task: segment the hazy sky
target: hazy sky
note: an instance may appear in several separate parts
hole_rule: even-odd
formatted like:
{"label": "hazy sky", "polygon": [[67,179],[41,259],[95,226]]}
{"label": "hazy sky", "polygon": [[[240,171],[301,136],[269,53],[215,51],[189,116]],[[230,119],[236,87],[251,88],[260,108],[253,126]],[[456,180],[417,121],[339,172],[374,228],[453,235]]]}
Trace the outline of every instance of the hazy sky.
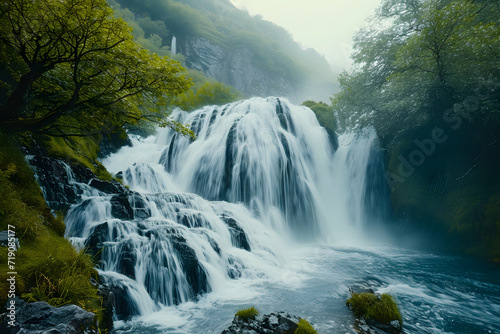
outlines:
{"label": "hazy sky", "polygon": [[305,46],[313,48],[325,56],[337,73],[341,68],[349,67],[350,63],[348,56],[350,52],[351,42],[353,34],[364,25],[365,21],[379,4],[381,0],[231,0],[233,4],[239,8],[246,8],[251,15],[261,14],[263,18],[284,28],[292,34],[295,40]]}

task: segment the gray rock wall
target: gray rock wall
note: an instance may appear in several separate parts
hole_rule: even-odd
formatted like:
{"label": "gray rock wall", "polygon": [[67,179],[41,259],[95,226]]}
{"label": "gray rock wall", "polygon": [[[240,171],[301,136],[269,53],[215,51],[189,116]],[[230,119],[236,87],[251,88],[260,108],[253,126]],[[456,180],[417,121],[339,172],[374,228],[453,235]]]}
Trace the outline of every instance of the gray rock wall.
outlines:
{"label": "gray rock wall", "polygon": [[297,102],[298,98],[298,92],[291,79],[285,76],[278,76],[272,75],[265,70],[254,63],[254,57],[248,48],[243,47],[233,48],[225,48],[212,42],[205,38],[199,37],[189,37],[183,40],[179,38],[177,42],[181,47],[181,53],[186,57],[186,65],[190,68],[203,72],[207,76],[221,82],[225,83],[234,87],[248,96],[258,96],[262,97],[273,96],[285,96],[293,102]]}

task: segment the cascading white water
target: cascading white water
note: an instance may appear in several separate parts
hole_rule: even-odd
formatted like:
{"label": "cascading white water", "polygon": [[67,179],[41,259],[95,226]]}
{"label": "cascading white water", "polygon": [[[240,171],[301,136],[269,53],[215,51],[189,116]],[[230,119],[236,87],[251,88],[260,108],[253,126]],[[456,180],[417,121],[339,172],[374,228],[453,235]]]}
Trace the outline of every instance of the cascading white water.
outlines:
{"label": "cascading white water", "polygon": [[351,227],[356,230],[351,233],[359,235],[367,221],[379,219],[387,219],[389,202],[388,187],[384,176],[385,170],[382,157],[378,148],[377,135],[373,127],[369,127],[358,131],[345,134],[339,137],[339,148],[335,154],[334,161],[334,174],[336,178],[335,182],[337,187],[341,188],[346,199],[347,210],[345,212],[348,216],[343,218],[348,220]]}
{"label": "cascading white water", "polygon": [[188,114],[178,111],[173,117],[191,125],[198,139],[191,143],[189,139],[181,137],[170,130],[163,130],[159,134],[155,143],[168,146],[159,161],[178,181],[184,191],[196,193],[209,200],[222,200],[234,203],[242,202],[260,217],[264,217],[276,210],[282,213],[289,229],[303,236],[319,234],[328,228],[326,213],[328,190],[323,185],[331,183],[331,167],[332,151],[325,131],[318,123],[313,112],[305,107],[294,106],[283,100],[274,98],[264,99],[257,98],[221,107],[210,107]]}
{"label": "cascading white water", "polygon": [[171,46],[171,55],[173,56],[177,54],[176,37],[174,36],[172,37]]}
{"label": "cascading white water", "polygon": [[301,240],[333,239],[344,242],[353,236],[363,219],[357,212],[362,211],[367,185],[366,175],[374,134],[356,137],[350,145],[341,146],[335,155],[325,132],[310,109],[292,105],[284,99],[270,98],[254,98],[220,107],[208,107],[188,114],[178,110],[174,116],[178,121],[190,124],[197,137],[195,141],[182,137],[169,129],[160,130],[157,136],[146,139],[134,138],[132,147],[125,147],[103,161],[109,171],[121,176],[131,190],[123,189],[116,193],[101,191],[68,177],[70,183],[80,190],[82,202],[72,206],[66,218],[66,236],[77,246],[86,247],[100,259],[100,278],[113,290],[116,301],[116,317],[127,320],[130,316],[148,314],[164,306],[183,303],[203,293],[223,290],[232,279],[247,278],[279,277],[287,258],[286,245]]}

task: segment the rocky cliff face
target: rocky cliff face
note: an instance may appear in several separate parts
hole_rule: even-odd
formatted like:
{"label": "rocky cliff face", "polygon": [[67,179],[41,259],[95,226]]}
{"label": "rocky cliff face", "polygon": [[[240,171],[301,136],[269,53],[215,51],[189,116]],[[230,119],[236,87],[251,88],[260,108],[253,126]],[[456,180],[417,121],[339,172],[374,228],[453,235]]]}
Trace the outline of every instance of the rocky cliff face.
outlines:
{"label": "rocky cliff face", "polygon": [[212,42],[205,38],[199,37],[190,37],[176,41],[181,47],[181,52],[186,58],[186,65],[190,68],[192,68],[202,72],[209,77],[232,86],[247,95],[265,97],[272,95],[277,96],[285,96],[295,103],[300,98],[298,90],[294,85],[292,79],[286,76],[278,76],[272,75],[259,66],[255,64],[254,56],[248,48],[242,47],[231,49],[225,48]]}

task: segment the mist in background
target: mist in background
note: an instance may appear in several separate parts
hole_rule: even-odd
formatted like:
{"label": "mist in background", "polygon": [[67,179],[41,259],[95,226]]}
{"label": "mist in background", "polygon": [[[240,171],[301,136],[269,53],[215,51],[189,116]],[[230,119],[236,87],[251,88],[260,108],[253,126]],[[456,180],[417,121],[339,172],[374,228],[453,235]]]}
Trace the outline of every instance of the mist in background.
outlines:
{"label": "mist in background", "polygon": [[295,40],[305,47],[313,48],[325,56],[336,74],[351,66],[352,62],[349,57],[352,49],[352,35],[365,24],[367,19],[374,11],[376,7],[380,4],[380,0],[318,0],[300,1],[278,0],[230,0],[234,5],[241,9],[245,9],[252,15],[260,15],[264,18],[288,30],[293,36]]}

